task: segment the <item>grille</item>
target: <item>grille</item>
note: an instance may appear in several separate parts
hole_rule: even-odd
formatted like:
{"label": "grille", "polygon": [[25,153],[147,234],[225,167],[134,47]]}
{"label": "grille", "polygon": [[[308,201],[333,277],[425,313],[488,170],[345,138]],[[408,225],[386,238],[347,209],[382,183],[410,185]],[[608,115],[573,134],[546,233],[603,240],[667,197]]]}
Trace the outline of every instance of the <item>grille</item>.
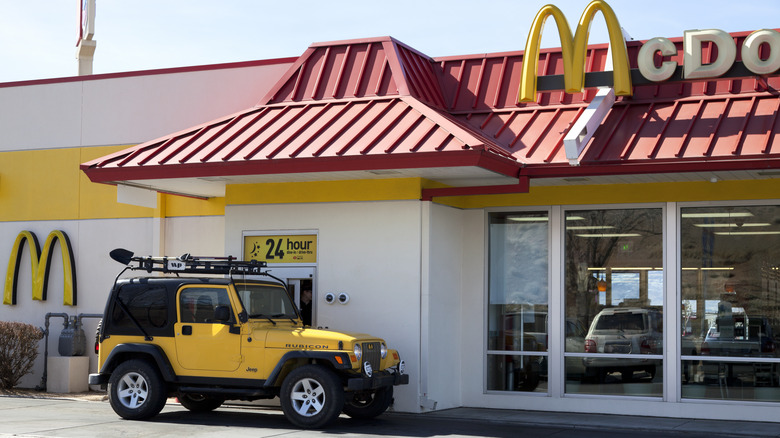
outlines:
{"label": "grille", "polygon": [[380,363],[381,359],[380,344],[379,342],[367,342],[362,344],[363,354],[363,362],[369,362],[373,371],[375,372],[380,371]]}

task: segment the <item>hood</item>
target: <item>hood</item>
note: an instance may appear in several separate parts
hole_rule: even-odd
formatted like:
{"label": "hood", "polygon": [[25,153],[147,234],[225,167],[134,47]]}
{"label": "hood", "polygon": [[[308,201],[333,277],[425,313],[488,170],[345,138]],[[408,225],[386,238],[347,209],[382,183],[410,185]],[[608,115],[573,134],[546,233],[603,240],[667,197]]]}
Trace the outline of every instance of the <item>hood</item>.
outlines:
{"label": "hood", "polygon": [[343,342],[343,349],[349,349],[351,344],[356,341],[376,341],[380,342],[383,340],[367,334],[357,333],[345,333],[326,330],[307,328],[302,328],[294,330],[280,330],[272,329],[268,330],[266,337],[266,348],[271,348],[319,350],[339,350],[339,341]]}

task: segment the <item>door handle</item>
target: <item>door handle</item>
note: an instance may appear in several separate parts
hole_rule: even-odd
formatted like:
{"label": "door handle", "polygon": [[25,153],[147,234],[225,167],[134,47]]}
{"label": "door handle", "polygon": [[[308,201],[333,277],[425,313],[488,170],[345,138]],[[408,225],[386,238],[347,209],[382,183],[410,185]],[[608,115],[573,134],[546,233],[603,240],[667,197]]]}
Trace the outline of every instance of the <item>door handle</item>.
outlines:
{"label": "door handle", "polygon": [[186,325],[184,326],[182,326],[182,334],[185,335],[192,335],[192,326]]}

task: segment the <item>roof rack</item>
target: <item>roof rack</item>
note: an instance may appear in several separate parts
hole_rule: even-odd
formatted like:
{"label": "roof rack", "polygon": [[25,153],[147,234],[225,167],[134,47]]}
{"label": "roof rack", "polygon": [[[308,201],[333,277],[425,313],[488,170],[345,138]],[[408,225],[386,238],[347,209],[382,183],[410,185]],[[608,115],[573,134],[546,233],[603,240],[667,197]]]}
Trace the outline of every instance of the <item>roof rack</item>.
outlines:
{"label": "roof rack", "polygon": [[187,254],[177,257],[135,257],[133,252],[120,248],[110,251],[110,257],[114,260],[127,266],[131,270],[143,270],[150,273],[155,272],[182,274],[205,274],[228,275],[236,274],[251,275],[260,275],[271,276],[266,272],[260,270],[268,266],[264,261],[240,261],[231,256],[223,257],[198,257]]}

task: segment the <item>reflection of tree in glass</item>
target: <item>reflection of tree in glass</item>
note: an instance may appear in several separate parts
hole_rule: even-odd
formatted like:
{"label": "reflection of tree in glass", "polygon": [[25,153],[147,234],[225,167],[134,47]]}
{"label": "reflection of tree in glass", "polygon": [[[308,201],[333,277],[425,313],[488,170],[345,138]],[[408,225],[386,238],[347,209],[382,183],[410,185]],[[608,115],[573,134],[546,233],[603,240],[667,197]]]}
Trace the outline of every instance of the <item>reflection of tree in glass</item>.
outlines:
{"label": "reflection of tree in glass", "polygon": [[[567,316],[578,318],[588,324],[598,311],[596,299],[596,279],[594,272],[586,269],[626,266],[627,259],[642,266],[660,266],[662,259],[662,217],[660,209],[617,209],[606,210],[569,211],[567,214],[565,252]],[[625,245],[624,251],[615,251]]]}

